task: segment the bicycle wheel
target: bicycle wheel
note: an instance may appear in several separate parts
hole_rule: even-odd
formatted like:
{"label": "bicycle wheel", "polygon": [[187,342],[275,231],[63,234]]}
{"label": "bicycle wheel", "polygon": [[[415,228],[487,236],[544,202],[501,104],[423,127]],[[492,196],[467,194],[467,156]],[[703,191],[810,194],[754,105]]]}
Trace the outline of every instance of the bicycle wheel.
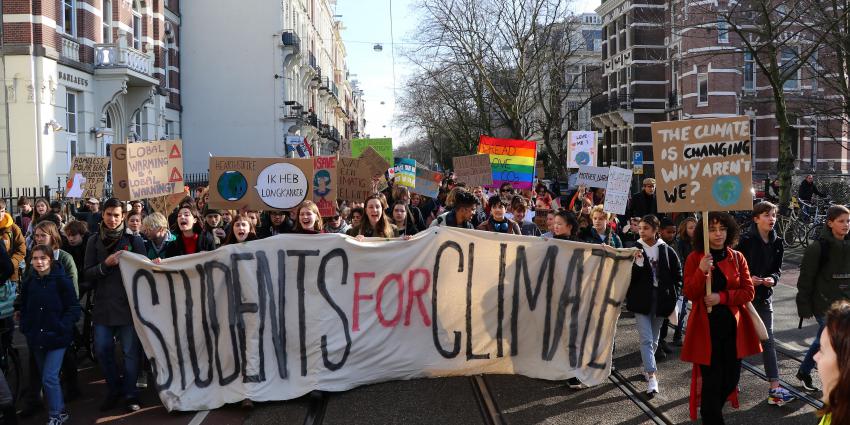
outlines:
{"label": "bicycle wheel", "polygon": [[805,234],[803,227],[799,222],[789,222],[785,228],[782,234],[783,239],[787,248],[793,248],[799,245]]}
{"label": "bicycle wheel", "polygon": [[810,241],[817,244],[821,237],[821,233],[823,229],[824,225],[823,223],[818,223],[811,227],[808,231],[806,235],[807,245],[806,243],[806,247]]}

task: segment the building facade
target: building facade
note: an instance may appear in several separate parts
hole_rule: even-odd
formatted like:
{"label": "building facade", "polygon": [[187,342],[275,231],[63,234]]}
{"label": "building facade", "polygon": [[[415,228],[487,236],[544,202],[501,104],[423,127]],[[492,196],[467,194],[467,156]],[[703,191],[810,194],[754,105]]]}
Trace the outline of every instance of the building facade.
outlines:
{"label": "building facade", "polygon": [[182,60],[184,72],[193,77],[184,79],[182,89],[185,96],[184,131],[185,168],[187,172],[207,171],[209,155],[270,157],[291,155],[286,142],[306,141],[313,154],[326,155],[345,150],[351,138],[363,131],[363,113],[362,92],[352,85],[345,60],[346,52],[340,34],[342,23],[333,17],[334,0],[287,0],[276,2],[253,2],[237,3],[213,0],[201,7],[185,10],[183,15],[184,45]]}
{"label": "building facade", "polygon": [[110,144],[132,141],[180,138],[181,128],[180,57],[181,16],[179,0],[7,0],[2,2],[2,68],[5,98],[0,134],[5,143],[0,144],[0,185],[5,187],[52,186],[68,174],[72,157],[79,155],[108,155]]}
{"label": "building facade", "polygon": [[[606,94],[592,103],[592,126],[601,132],[599,164],[631,167],[634,151],[643,151],[645,174],[654,175],[652,151],[651,122],[656,121],[724,117],[743,115],[751,117],[753,173],[761,177],[776,177],[779,146],[779,133],[772,90],[742,40],[729,30],[724,13],[730,6],[715,2],[643,0],[606,0],[596,9],[603,21],[603,43],[602,56],[604,63],[602,81]],[[845,128],[838,122],[819,117],[811,105],[814,99],[830,99],[831,95],[806,66],[783,86],[794,129],[791,149],[796,158],[795,170],[801,173],[815,171],[850,172],[850,161]],[[794,59],[799,53],[791,42],[778,58],[779,63]]]}

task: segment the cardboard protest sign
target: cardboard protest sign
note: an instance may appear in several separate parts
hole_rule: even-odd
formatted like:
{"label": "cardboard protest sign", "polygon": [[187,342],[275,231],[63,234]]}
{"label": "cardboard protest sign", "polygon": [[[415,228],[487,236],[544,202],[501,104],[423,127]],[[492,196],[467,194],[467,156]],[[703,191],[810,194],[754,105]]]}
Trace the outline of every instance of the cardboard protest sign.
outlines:
{"label": "cardboard protest sign", "polygon": [[587,166],[596,164],[596,150],[597,132],[593,131],[568,131],[568,168],[578,168],[582,166]]}
{"label": "cardboard protest sign", "polygon": [[608,180],[610,168],[608,167],[580,166],[576,178],[576,185],[584,185],[591,188],[606,188]]}
{"label": "cardboard protest sign", "polygon": [[321,217],[331,217],[336,215],[336,205],[338,180],[337,177],[337,158],[334,156],[320,156],[313,158],[313,202],[317,204]]}
{"label": "cardboard protest sign", "polygon": [[159,197],[149,198],[148,203],[153,213],[154,212],[159,212],[167,217],[170,213],[169,206],[169,196],[161,196]]}
{"label": "cardboard protest sign", "polygon": [[385,169],[394,163],[392,139],[390,138],[378,138],[374,139],[351,139],[351,155],[354,157],[360,157],[367,147],[372,147],[386,162],[388,164]]}
{"label": "cardboard protest sign", "polygon": [[209,203],[212,208],[235,209],[246,208],[256,210],[289,210],[295,207],[305,199],[312,199],[313,183],[313,159],[258,158],[240,157],[211,157],[210,162],[210,194]]}
{"label": "cardboard protest sign", "polygon": [[372,186],[372,175],[367,167],[363,164],[364,160],[355,158],[340,157],[337,164],[338,179],[337,198],[351,202],[352,201],[362,202],[370,195]]}
{"label": "cardboard protest sign", "polygon": [[749,118],[745,116],[725,118],[659,122],[652,123],[654,165],[657,183],[658,212],[664,212],[751,210],[753,205],[750,190],[752,186],[751,149]]}
{"label": "cardboard protest sign", "polygon": [[362,160],[361,164],[367,167],[372,176],[379,176],[383,177],[388,168],[392,166],[395,160],[391,158],[389,162],[382,156],[371,146],[367,146],[358,156]]}
{"label": "cardboard protest sign", "polygon": [[417,166],[416,171],[416,182],[415,186],[411,191],[415,193],[433,198],[437,198],[443,177],[442,173],[435,172],[421,166]]}
{"label": "cardboard protest sign", "polygon": [[629,199],[630,189],[633,174],[631,170],[613,166],[611,166],[609,171],[604,201],[604,211],[611,212],[620,215],[625,214]]}
{"label": "cardboard protest sign", "polygon": [[493,186],[498,187],[505,183],[509,183],[516,189],[531,189],[533,184],[534,170],[536,158],[536,142],[532,141],[494,138],[482,135],[479,139],[478,153],[490,155],[493,178]]}
{"label": "cardboard protest sign", "polygon": [[103,194],[104,185],[109,167],[110,158],[105,156],[78,156],[73,158],[72,164],[66,184],[65,198],[100,198]]}
{"label": "cardboard protest sign", "polygon": [[416,160],[411,158],[396,158],[394,170],[395,184],[408,187],[409,188],[414,188],[416,181]]}
{"label": "cardboard protest sign", "polygon": [[458,182],[465,182],[469,187],[482,186],[493,186],[493,175],[489,154],[479,154],[477,155],[462,156],[453,158],[453,164],[455,176]]}
{"label": "cardboard protest sign", "polygon": [[113,196],[125,201],[146,199],[183,192],[183,167],[182,144],[181,140],[169,140],[171,141],[137,142],[126,144],[111,144],[111,156],[113,172]]}
{"label": "cardboard protest sign", "polygon": [[591,386],[605,382],[611,371],[613,340],[621,307],[630,283],[634,250],[616,250],[606,246],[441,227],[422,232],[410,240],[369,240],[362,242],[337,234],[307,235],[287,234],[241,244],[227,245],[210,252],[170,258],[155,265],[144,256],[126,252],[119,264],[135,328],[147,357],[153,359],[155,387],[168,411],[210,409],[247,399],[262,401],[295,399],[313,390],[342,391],[367,384],[397,379],[483,374],[518,374],[557,382],[574,377]]}

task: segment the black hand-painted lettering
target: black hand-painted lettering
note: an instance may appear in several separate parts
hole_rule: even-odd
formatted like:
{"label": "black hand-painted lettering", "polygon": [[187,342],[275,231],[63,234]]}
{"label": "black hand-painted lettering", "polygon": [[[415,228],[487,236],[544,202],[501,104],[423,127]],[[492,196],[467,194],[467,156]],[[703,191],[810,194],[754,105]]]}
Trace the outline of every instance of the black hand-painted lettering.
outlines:
{"label": "black hand-painted lettering", "polygon": [[461,247],[457,242],[451,241],[446,241],[438,248],[435,260],[433,273],[432,296],[432,333],[434,345],[440,354],[445,358],[449,359],[457,356],[461,348],[461,332],[457,331],[453,331],[454,337],[454,343],[452,351],[446,351],[442,346],[439,338],[438,327],[438,306],[437,301],[438,289],[437,287],[440,268],[440,261],[444,250],[451,248],[457,251],[459,255],[458,264],[458,273],[463,273],[464,257]]}
{"label": "black hand-painted lettering", "polygon": [[274,300],[274,287],[271,276],[270,268],[266,254],[262,251],[256,251],[258,292],[260,308],[260,336],[264,335],[266,308],[269,308],[272,331],[272,343],[275,351],[278,373],[281,379],[288,379],[287,364],[285,318],[285,256],[283,251],[278,251],[279,268],[278,281],[279,297],[283,297],[280,304],[280,316],[278,316],[277,304]]}
{"label": "black hand-painted lettering", "polygon": [[305,290],[305,258],[308,256],[319,256],[319,250],[287,250],[287,256],[294,256],[298,258],[297,273],[298,306],[299,320],[299,340],[301,364],[301,376],[307,376],[306,332]]}
{"label": "black hand-painted lettering", "polygon": [[[261,382],[265,380],[264,365],[264,350],[262,328],[260,332],[258,352],[259,360],[259,370],[258,374],[248,375],[247,370],[248,357],[247,352],[247,333],[244,319],[244,315],[248,313],[255,314],[258,312],[258,303],[245,303],[242,294],[242,284],[239,271],[238,261],[249,261],[254,259],[254,253],[233,253],[231,256],[231,269],[236,310],[236,323],[239,338],[241,357],[241,371],[243,378],[243,382]],[[260,318],[261,325],[262,327],[262,318]]]}
{"label": "black hand-painted lettering", "polygon": [[[163,333],[157,328],[155,324],[145,319],[140,309],[139,290],[139,279],[146,279],[151,293],[151,305],[159,305],[159,299],[156,288],[155,278],[152,273],[146,270],[138,269],[134,275],[132,284],[133,292],[133,302],[135,311],[139,321],[154,334],[155,337],[161,345],[165,359],[168,376],[165,382],[161,382],[157,374],[155,386],[157,390],[161,391],[169,388],[173,380],[173,370],[171,362],[171,357]],[[152,357],[148,360],[155,366],[155,359]],[[159,369],[154,367],[154,371]]]}
{"label": "black hand-painted lettering", "polygon": [[503,357],[503,331],[504,309],[504,284],[506,264],[506,256],[507,244],[501,243],[500,248],[499,273],[497,314],[498,320],[496,336],[497,344],[497,357]]}
{"label": "black hand-painted lettering", "polygon": [[181,346],[181,341],[178,323],[178,318],[176,296],[174,283],[172,275],[177,274],[177,272],[171,271],[166,271],[154,270],[153,274],[163,274],[166,276],[168,284],[170,299],[170,304],[174,334],[175,349],[177,356],[177,363],[180,372],[181,390],[185,390],[186,386],[185,365],[183,359],[183,354]]}
{"label": "black hand-painted lettering", "polygon": [[532,288],[528,265],[526,255],[525,246],[521,245],[517,247],[514,285],[511,318],[511,331],[512,335],[511,346],[511,356],[516,356],[518,353],[518,330],[519,308],[520,287],[524,286],[529,309],[532,311],[536,309],[537,301],[542,289],[543,279],[548,271],[550,286],[554,278],[553,274],[556,260],[559,252],[558,246],[552,245],[548,247],[542,263],[538,273],[537,282],[534,288]]}
{"label": "black hand-painted lettering", "polygon": [[208,375],[206,379],[202,379],[201,376],[194,332],[194,299],[191,287],[191,282],[186,272],[182,270],[180,271],[183,280],[185,294],[185,315],[187,327],[187,344],[189,351],[189,356],[193,371],[194,379],[194,384],[199,388],[205,388],[211,384],[213,377],[213,353],[212,340],[208,323],[207,316],[208,312],[206,308],[206,277],[202,265],[195,265],[199,278],[202,326],[204,333],[206,352],[207,350],[207,367]]}
{"label": "black hand-painted lettering", "polygon": [[319,265],[317,284],[319,291],[323,297],[340,318],[346,342],[342,358],[337,362],[330,361],[327,345],[327,336],[322,334],[321,341],[321,348],[323,363],[328,370],[334,371],[340,369],[345,363],[350,352],[352,341],[349,331],[349,327],[347,318],[344,312],[334,301],[327,289],[327,285],[325,280],[327,267],[328,263],[335,258],[339,257],[342,263],[341,278],[340,284],[344,286],[347,282],[348,268],[348,259],[344,250],[340,248],[336,248],[324,256]]}
{"label": "black hand-painted lettering", "polygon": [[475,359],[489,359],[490,357],[489,353],[485,354],[475,354],[473,351],[472,334],[472,310],[471,306],[472,298],[472,290],[474,262],[474,252],[475,244],[470,242],[469,246],[468,265],[467,270],[466,305],[466,355],[467,361]]}
{"label": "black hand-painted lettering", "polygon": [[[216,261],[210,261],[204,264],[204,268],[209,288],[207,301],[210,309],[211,325],[213,332],[215,341],[216,353],[215,363],[219,378],[219,386],[225,386],[234,381],[240,375],[239,360],[240,352],[236,337],[235,326],[236,317],[235,304],[230,270],[226,264]],[[227,317],[229,327],[234,367],[234,371],[226,377],[222,368],[221,353],[219,353],[219,344],[221,332],[221,324],[219,323],[215,289],[217,284],[213,274],[217,270],[222,273],[224,289],[227,297],[228,312]]]}

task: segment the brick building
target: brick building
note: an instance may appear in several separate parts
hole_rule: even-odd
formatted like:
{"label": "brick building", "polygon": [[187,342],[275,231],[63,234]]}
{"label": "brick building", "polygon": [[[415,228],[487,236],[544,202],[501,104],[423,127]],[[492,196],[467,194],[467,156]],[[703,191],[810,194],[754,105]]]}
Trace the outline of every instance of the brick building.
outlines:
{"label": "brick building", "polygon": [[[708,2],[645,0],[604,0],[597,10],[603,21],[603,82],[607,95],[596,99],[592,106],[592,122],[601,133],[600,164],[630,167],[633,153],[638,150],[643,151],[645,173],[653,175],[650,123],[654,121],[746,115],[751,117],[753,168],[755,175],[775,177],[779,145],[778,128],[771,89],[742,43],[717,14],[722,14],[724,5]],[[796,157],[795,170],[804,174],[811,170],[847,173],[850,169],[849,151],[840,145],[848,143],[840,124],[818,117],[811,107],[812,100],[830,96],[805,66],[784,87],[795,135],[791,148]],[[780,63],[797,57],[792,43],[788,52],[781,52]]]}
{"label": "brick building", "polygon": [[55,185],[58,177],[66,177],[73,155],[107,155],[111,143],[180,137],[180,25],[179,0],[7,0],[2,2],[2,68],[5,98],[0,135],[0,185],[11,186]]}

